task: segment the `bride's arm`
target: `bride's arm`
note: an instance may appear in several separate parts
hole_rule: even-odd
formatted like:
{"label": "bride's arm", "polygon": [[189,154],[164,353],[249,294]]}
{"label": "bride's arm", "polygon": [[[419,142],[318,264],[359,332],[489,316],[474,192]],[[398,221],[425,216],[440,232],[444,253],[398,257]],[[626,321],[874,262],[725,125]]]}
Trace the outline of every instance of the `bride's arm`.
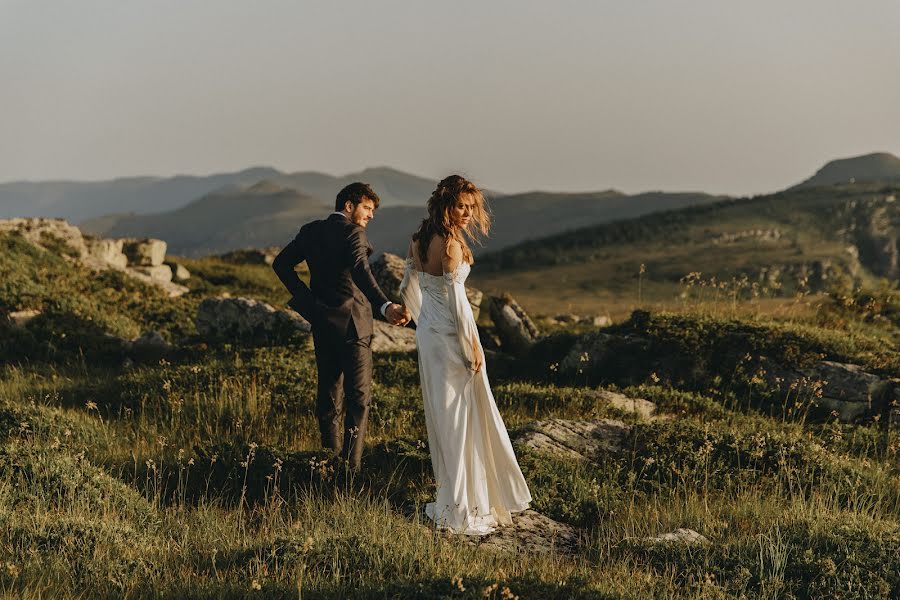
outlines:
{"label": "bride's arm", "polygon": [[422,301],[421,292],[419,285],[418,271],[415,269],[411,242],[405,265],[404,276],[399,288],[399,292],[402,304],[410,311],[413,321],[418,324]]}
{"label": "bride's arm", "polygon": [[462,249],[458,242],[452,240],[443,259],[444,282],[448,289],[449,307],[455,323],[462,354],[465,362],[473,371],[479,371],[484,362],[482,350],[473,312],[467,297],[463,280],[458,274],[458,268],[463,259]]}

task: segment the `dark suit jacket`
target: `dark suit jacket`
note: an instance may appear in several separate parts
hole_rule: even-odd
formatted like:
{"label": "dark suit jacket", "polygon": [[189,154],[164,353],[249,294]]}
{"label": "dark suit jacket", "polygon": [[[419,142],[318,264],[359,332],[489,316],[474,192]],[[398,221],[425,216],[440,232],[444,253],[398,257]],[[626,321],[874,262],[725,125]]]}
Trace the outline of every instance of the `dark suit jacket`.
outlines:
{"label": "dark suit jacket", "polygon": [[[296,236],[279,254],[273,262],[273,269],[292,295],[289,305],[320,331],[324,329],[349,339],[364,338],[373,334],[372,307],[380,312],[381,306],[389,301],[379,287],[370,270],[368,258],[372,251],[362,228],[341,215],[333,214],[324,220],[318,220],[304,225]],[[293,268],[305,259],[310,270],[310,286],[302,283]]]}

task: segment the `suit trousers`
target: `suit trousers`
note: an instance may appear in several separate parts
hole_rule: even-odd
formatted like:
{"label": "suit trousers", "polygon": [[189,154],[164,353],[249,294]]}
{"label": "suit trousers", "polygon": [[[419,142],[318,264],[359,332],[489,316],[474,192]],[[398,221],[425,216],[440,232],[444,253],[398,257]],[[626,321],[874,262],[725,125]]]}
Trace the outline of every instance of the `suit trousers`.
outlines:
{"label": "suit trousers", "polygon": [[317,331],[314,327],[313,336],[318,376],[316,404],[316,415],[319,423],[323,446],[342,456],[352,470],[358,470],[360,466],[368,420],[368,414],[372,393],[373,358],[371,348],[372,336],[356,339],[338,335],[331,331]]}

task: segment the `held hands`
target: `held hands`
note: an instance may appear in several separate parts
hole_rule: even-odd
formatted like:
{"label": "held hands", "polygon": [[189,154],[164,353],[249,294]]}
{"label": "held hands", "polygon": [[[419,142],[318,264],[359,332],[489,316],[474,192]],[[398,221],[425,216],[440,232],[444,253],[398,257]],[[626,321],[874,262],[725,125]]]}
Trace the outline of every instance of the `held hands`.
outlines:
{"label": "held hands", "polygon": [[387,308],[385,311],[385,316],[391,324],[399,326],[405,326],[411,319],[411,315],[408,309],[403,305],[392,303]]}

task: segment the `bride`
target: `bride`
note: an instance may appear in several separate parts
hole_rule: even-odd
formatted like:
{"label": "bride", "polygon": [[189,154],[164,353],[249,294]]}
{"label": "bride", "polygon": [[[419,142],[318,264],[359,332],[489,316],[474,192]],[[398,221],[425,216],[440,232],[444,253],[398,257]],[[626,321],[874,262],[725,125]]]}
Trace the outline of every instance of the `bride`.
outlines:
{"label": "bride", "polygon": [[476,232],[486,235],[491,224],[482,193],[474,184],[457,174],[441,180],[427,203],[428,215],[412,238],[400,291],[403,301],[415,320],[420,376],[430,453],[437,489],[436,501],[426,504],[425,514],[440,528],[463,534],[480,535],[493,532],[498,525],[511,523],[511,514],[528,508],[531,497],[491,391],[486,370],[483,350],[464,285],[474,259],[465,238],[475,239]]}

